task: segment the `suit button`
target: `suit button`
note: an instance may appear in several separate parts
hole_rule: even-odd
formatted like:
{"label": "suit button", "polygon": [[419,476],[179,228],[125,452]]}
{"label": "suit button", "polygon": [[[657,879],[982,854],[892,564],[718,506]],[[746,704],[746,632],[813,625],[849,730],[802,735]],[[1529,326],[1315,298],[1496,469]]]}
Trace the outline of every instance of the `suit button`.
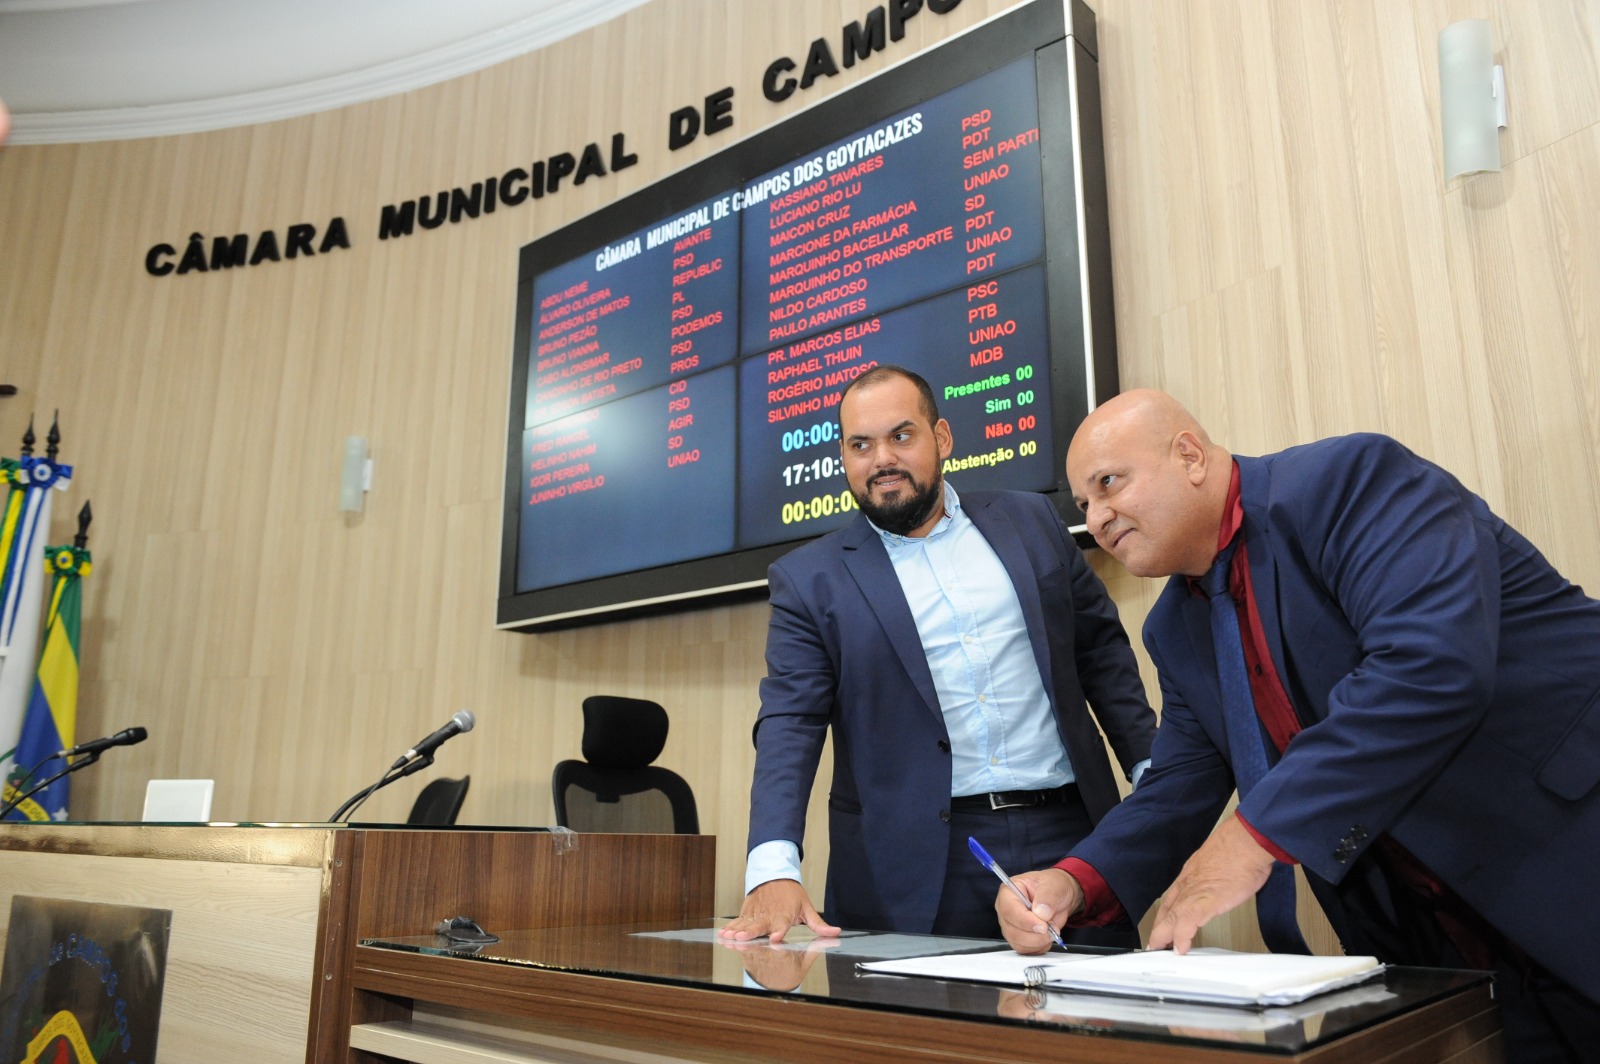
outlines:
{"label": "suit button", "polygon": [[1367,829],[1358,824],[1354,826],[1350,834],[1350,838],[1357,842],[1364,841],[1368,836]]}
{"label": "suit button", "polygon": [[937,742],[938,747],[942,752],[949,753],[951,749],[951,743],[946,739],[942,739]]}
{"label": "suit button", "polygon": [[949,823],[951,819],[951,815],[950,810],[947,808],[940,810],[939,816],[942,822]]}

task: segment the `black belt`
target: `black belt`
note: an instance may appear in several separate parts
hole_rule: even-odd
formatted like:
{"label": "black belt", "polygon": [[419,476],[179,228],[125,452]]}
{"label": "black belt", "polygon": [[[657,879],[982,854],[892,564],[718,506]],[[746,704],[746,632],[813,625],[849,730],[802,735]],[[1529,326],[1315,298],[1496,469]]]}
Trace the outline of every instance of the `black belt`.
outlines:
{"label": "black belt", "polygon": [[1042,790],[1027,790],[998,792],[952,797],[949,808],[955,812],[983,812],[1061,804],[1069,800],[1077,801],[1077,784],[1070,783],[1059,787]]}

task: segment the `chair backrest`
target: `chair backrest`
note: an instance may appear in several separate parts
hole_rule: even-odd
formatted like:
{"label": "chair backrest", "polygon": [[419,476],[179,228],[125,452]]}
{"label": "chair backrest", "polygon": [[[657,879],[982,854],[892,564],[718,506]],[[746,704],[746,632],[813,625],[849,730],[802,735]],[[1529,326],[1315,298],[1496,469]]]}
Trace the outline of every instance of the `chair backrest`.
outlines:
{"label": "chair backrest", "polygon": [[668,725],[666,712],[657,702],[612,696],[592,696],[584,701],[583,761],[567,760],[558,763],[552,775],[552,793],[558,825],[579,831],[596,832],[697,834],[699,830],[697,809],[691,788],[680,775],[651,763],[664,747]]}
{"label": "chair backrest", "polygon": [[209,821],[214,791],[214,779],[153,779],[148,782],[141,821],[160,823],[203,823]]}
{"label": "chair backrest", "polygon": [[432,780],[420,791],[406,820],[407,825],[428,826],[448,826],[454,824],[470,785],[470,774],[459,779],[441,778]]}

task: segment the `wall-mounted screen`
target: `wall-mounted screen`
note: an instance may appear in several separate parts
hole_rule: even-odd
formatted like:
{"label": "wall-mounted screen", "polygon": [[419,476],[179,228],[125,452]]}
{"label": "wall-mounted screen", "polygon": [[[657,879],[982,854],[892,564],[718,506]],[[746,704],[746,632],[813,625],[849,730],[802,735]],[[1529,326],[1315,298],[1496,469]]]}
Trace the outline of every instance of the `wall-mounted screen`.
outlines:
{"label": "wall-mounted screen", "polygon": [[945,471],[955,485],[1049,492],[1074,522],[1061,471],[1065,440],[1096,399],[1116,391],[1092,18],[1086,8],[1039,0],[924,54],[524,248],[521,256],[498,622],[504,627],[567,624],[762,588],[768,563],[795,545],[849,521],[855,508],[839,459],[837,397],[852,378],[878,363],[906,364],[931,381],[956,441]]}

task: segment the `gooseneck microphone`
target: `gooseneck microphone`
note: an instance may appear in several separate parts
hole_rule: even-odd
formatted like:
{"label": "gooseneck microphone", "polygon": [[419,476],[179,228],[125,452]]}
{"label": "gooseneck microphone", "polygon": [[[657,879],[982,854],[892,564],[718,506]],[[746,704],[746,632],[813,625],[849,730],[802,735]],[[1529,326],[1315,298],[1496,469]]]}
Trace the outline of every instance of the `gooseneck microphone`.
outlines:
{"label": "gooseneck microphone", "polygon": [[96,754],[111,747],[133,745],[144,741],[148,734],[144,727],[132,727],[107,737],[91,740],[68,749],[58,751],[55,757],[68,758],[88,754]]}
{"label": "gooseneck microphone", "polygon": [[475,718],[471,712],[463,709],[455,713],[449,722],[419,742],[394,762],[390,769],[399,768],[412,758],[427,758],[446,741],[458,734],[471,731],[475,725]]}
{"label": "gooseneck microphone", "polygon": [[346,819],[372,794],[385,786],[431,765],[435,750],[455,735],[471,730],[475,725],[474,715],[466,710],[460,710],[443,726],[419,742],[394,762],[378,781],[353,795],[329,818],[329,822],[336,823]]}
{"label": "gooseneck microphone", "polygon": [[[144,727],[132,727],[107,737],[88,741],[68,749],[61,750],[49,755],[31,769],[12,788],[13,796],[8,802],[0,802],[0,819],[21,806],[23,802],[65,776],[96,763],[103,751],[112,747],[132,745],[145,741],[148,734]],[[26,790],[21,790],[33,776],[48,762],[57,759],[63,761],[66,767]]]}

